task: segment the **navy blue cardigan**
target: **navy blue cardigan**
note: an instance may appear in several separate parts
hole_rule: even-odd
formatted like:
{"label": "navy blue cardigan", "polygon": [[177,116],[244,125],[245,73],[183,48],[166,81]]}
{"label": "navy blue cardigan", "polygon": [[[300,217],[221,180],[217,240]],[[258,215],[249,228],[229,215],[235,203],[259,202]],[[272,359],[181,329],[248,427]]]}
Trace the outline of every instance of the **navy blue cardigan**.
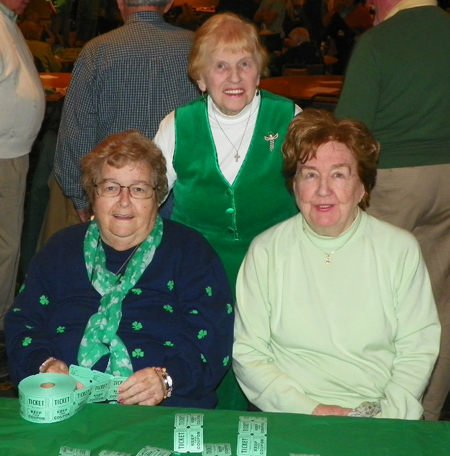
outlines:
{"label": "navy blue cardigan", "polygon": [[[234,312],[231,292],[223,267],[216,253],[198,232],[174,222],[164,219],[164,234],[153,260],[135,286],[123,300],[123,314],[118,333],[128,349],[134,370],[155,366],[165,367],[174,380],[174,395],[161,404],[165,406],[213,408],[217,401],[215,389],[231,364]],[[77,352],[88,318],[98,310],[100,296],[90,283],[84,263],[83,244],[87,223],[70,227],[56,234],[32,260],[23,289],[4,320],[10,373],[15,385],[27,376],[37,373],[39,365],[50,356],[63,360],[68,365],[77,363]],[[117,271],[130,254],[132,249],[120,253],[104,244],[108,270]],[[93,367],[104,372],[108,359],[106,355]]]}

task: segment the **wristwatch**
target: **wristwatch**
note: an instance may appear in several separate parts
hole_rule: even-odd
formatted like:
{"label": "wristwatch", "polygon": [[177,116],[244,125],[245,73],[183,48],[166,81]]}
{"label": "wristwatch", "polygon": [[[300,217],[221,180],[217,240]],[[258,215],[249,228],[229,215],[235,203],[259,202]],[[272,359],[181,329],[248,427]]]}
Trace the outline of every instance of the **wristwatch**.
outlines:
{"label": "wristwatch", "polygon": [[171,397],[173,389],[173,381],[171,377],[166,370],[166,368],[156,367],[152,368],[158,372],[159,372],[161,378],[162,378],[166,391],[164,398],[165,399]]}

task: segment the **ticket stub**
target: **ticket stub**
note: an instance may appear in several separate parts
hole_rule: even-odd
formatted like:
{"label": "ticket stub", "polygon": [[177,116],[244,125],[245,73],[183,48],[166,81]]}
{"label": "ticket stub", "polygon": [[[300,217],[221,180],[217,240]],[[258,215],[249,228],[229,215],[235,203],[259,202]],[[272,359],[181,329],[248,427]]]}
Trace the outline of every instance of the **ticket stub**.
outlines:
{"label": "ticket stub", "polygon": [[171,456],[172,452],[171,450],[167,450],[159,448],[148,446],[146,446],[140,450],[136,456]]}
{"label": "ticket stub", "polygon": [[202,453],[203,449],[203,429],[200,427],[191,427],[189,428],[176,428],[174,431],[174,451],[182,453]]}
{"label": "ticket stub", "polygon": [[294,455],[294,453],[290,453],[289,456],[321,456],[318,454],[305,454],[303,453],[299,454],[295,453]]}
{"label": "ticket stub", "polygon": [[134,456],[130,453],[127,453],[114,451],[106,450],[102,450],[99,454],[99,456]]}
{"label": "ticket stub", "polygon": [[238,431],[240,433],[258,435],[267,435],[267,418],[242,417],[241,416],[239,420]]}
{"label": "ticket stub", "polygon": [[118,395],[117,390],[118,386],[128,378],[126,377],[113,376],[105,373],[79,366],[71,365],[69,368],[69,374],[79,382],[85,386],[85,394],[82,399],[86,399],[76,406],[80,409],[86,402],[88,403],[110,401],[115,401]]}
{"label": "ticket stub", "polygon": [[85,388],[75,391],[74,395],[74,399],[76,411],[77,411],[83,407],[87,402],[91,393],[90,388]]}
{"label": "ticket stub", "polygon": [[176,414],[175,417],[175,422],[174,426],[177,427],[203,426],[203,414]]}
{"label": "ticket stub", "polygon": [[266,456],[267,452],[267,436],[259,436],[247,434],[238,434],[237,455],[240,456]]}
{"label": "ticket stub", "polygon": [[117,388],[128,378],[126,377],[114,377],[109,380],[109,384],[107,398],[106,400],[111,401],[116,401],[118,396]]}
{"label": "ticket stub", "polygon": [[174,451],[181,453],[202,453],[203,449],[203,414],[194,413],[192,414],[176,414],[174,422],[175,429],[174,432]]}
{"label": "ticket stub", "polygon": [[61,446],[59,452],[59,456],[90,456],[91,453],[90,450],[87,450],[72,448],[65,446]]}
{"label": "ticket stub", "polygon": [[96,384],[91,385],[91,394],[88,400],[88,403],[101,402],[105,402],[108,395],[108,393],[109,379],[108,381],[104,381]]}
{"label": "ticket stub", "polygon": [[227,443],[221,443],[217,444],[204,444],[203,452],[203,456],[232,456],[231,447],[231,445]]}
{"label": "ticket stub", "polygon": [[252,416],[240,416],[239,419],[241,421],[249,421],[266,422],[267,424],[267,419],[266,417]]}

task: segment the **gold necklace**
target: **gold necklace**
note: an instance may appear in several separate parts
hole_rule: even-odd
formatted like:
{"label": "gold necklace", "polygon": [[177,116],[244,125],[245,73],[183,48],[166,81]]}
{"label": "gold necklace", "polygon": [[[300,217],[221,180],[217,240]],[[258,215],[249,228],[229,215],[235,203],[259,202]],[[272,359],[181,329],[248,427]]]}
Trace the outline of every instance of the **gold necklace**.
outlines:
{"label": "gold necklace", "polygon": [[236,152],[235,156],[234,157],[236,162],[238,162],[240,158],[239,151],[243,141],[249,122],[252,112],[251,105],[250,107],[249,114],[241,140],[240,140],[238,148],[235,147],[232,141],[231,141],[219,122],[215,112],[216,107],[215,106],[214,101],[212,104],[212,111],[215,119],[219,127],[226,138]]}
{"label": "gold necklace", "polygon": [[[336,249],[328,253],[321,248],[316,245],[309,235],[307,231],[305,225],[305,221],[303,217],[302,223],[303,227],[303,231],[311,243],[318,249],[322,251],[326,255],[325,262],[328,265],[330,265],[332,261],[332,255],[338,251],[346,245],[353,237],[354,236],[350,236],[345,243]],[[360,219],[358,225],[358,227],[361,219],[361,218]]]}

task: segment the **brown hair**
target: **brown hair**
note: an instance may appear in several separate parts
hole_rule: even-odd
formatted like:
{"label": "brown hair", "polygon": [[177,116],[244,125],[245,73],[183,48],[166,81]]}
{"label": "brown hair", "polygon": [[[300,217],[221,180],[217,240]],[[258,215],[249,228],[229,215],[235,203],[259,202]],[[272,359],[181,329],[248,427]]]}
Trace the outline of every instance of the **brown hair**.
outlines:
{"label": "brown hair", "polygon": [[288,189],[292,191],[293,183],[297,170],[298,162],[303,163],[315,157],[320,146],[331,141],[335,141],[344,145],[351,151],[357,162],[357,170],[359,178],[365,189],[365,194],[359,204],[362,210],[369,207],[370,193],[376,182],[377,166],[380,147],[370,131],[362,122],[350,119],[337,120],[331,112],[312,109],[307,109],[295,117],[290,124],[282,146],[283,162],[283,171]]}
{"label": "brown hair", "polygon": [[256,61],[260,76],[264,76],[268,75],[268,71],[267,67],[269,58],[267,52],[261,43],[258,30],[255,25],[232,13],[221,13],[213,16],[204,23],[196,32],[190,55],[188,70],[189,75],[194,81],[198,81],[207,69],[211,61],[211,57],[218,49],[222,47],[227,51],[234,53],[245,51],[251,53]]}
{"label": "brown hair", "polygon": [[155,188],[156,200],[159,206],[164,199],[168,192],[168,185],[166,173],[166,161],[160,150],[152,141],[141,134],[136,130],[129,130],[124,132],[113,134],[107,137],[100,143],[88,154],[81,159],[82,181],[82,185],[92,205],[95,197],[95,185],[99,180],[101,175],[102,169],[105,164],[119,169],[125,166],[134,164],[147,166],[153,174],[153,184]]}

